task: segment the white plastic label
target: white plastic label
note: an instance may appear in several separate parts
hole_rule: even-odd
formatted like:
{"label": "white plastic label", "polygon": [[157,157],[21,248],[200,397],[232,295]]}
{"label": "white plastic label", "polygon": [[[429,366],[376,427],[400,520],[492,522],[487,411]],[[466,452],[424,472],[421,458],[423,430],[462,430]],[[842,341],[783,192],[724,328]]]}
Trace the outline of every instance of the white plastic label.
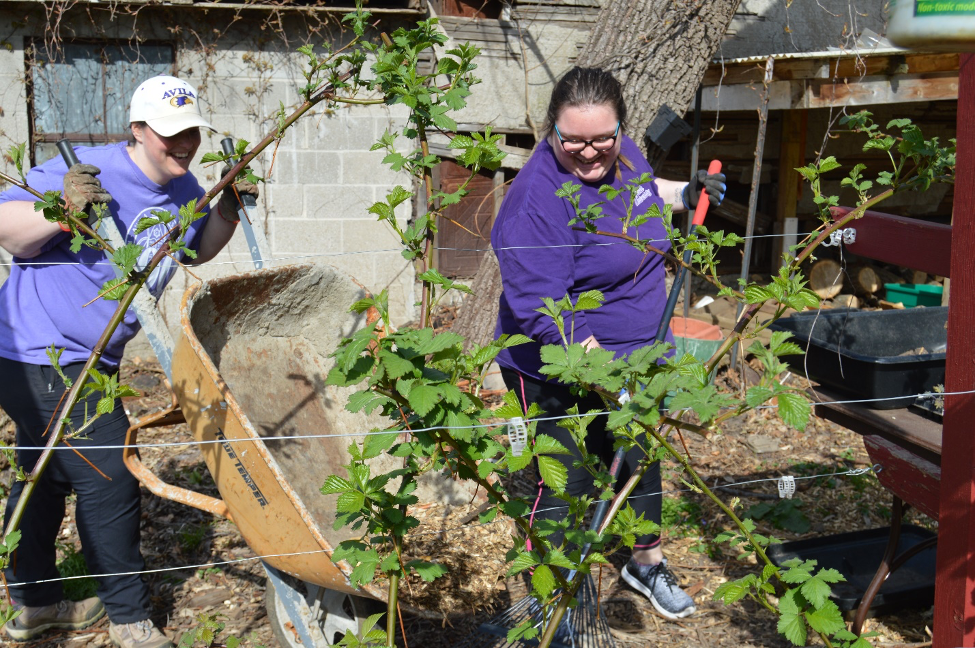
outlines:
{"label": "white plastic label", "polygon": [[777,484],[780,498],[790,498],[794,495],[795,489],[795,484],[794,477],[789,475],[780,477]]}
{"label": "white plastic label", "polygon": [[515,417],[510,419],[507,428],[507,434],[513,456],[521,455],[526,446],[528,438],[528,433],[525,421],[520,417]]}

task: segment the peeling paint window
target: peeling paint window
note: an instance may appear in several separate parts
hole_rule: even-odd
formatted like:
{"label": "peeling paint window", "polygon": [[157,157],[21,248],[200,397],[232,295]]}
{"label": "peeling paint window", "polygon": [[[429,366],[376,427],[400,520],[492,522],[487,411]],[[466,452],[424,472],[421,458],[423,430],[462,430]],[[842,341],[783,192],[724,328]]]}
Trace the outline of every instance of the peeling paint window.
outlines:
{"label": "peeling paint window", "polygon": [[74,144],[95,145],[125,140],[127,136],[129,100],[136,87],[147,78],[160,74],[174,74],[174,47],[168,43],[144,43],[101,41],[67,41],[53,49],[38,40],[27,44],[28,97],[33,165],[39,164],[57,155],[56,142],[65,137]]}

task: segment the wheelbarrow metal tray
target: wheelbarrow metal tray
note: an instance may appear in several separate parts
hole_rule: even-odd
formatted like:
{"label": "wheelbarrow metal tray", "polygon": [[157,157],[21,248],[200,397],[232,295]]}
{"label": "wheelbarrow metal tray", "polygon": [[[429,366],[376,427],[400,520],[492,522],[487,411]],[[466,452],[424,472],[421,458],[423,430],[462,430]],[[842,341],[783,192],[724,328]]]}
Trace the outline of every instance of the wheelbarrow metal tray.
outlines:
{"label": "wheelbarrow metal tray", "polygon": [[903,310],[865,311],[842,309],[802,312],[774,321],[770,330],[790,332],[807,354],[787,356],[783,358],[794,370],[821,384],[833,387],[856,398],[879,400],[869,405],[875,409],[903,408],[913,403],[916,394],[932,391],[937,384],[943,383],[945,374],[948,307],[930,307]]}
{"label": "wheelbarrow metal tray", "polygon": [[344,450],[352,439],[278,439],[286,436],[367,431],[378,423],[349,413],[342,408],[351,390],[325,386],[329,354],[340,341],[367,322],[365,316],[349,313],[348,306],[367,294],[349,276],[329,266],[308,265],[283,267],[216,279],[190,289],[184,296],[181,313],[182,331],[174,353],[174,388],[195,440],[216,443],[202,446],[203,455],[231,516],[255,555],[276,555],[264,561],[291,575],[333,589],[354,593],[344,572],[329,557],[330,551],[349,533],[332,531],[335,499],[320,495],[319,488],[329,474],[346,472],[340,465],[349,460]]}
{"label": "wheelbarrow metal tray", "polygon": [[[831,584],[831,598],[842,611],[856,610],[884,555],[889,535],[889,527],[873,529],[771,545],[768,550],[768,556],[775,565],[782,567],[786,561],[795,558],[803,560],[813,559],[817,561],[817,569],[832,568],[840,572],[847,581]],[[925,607],[933,604],[936,569],[936,549],[934,547],[920,552],[911,558],[889,576],[874,599],[871,608],[881,613],[904,607]],[[901,528],[897,556],[917,544],[935,537],[934,533],[918,526],[905,524]]]}

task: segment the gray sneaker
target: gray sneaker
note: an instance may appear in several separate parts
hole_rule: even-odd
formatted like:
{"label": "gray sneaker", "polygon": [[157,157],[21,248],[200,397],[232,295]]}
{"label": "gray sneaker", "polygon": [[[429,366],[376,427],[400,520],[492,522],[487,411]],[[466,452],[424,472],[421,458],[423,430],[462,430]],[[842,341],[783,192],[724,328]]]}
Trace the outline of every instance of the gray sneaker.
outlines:
{"label": "gray sneaker", "polygon": [[119,624],[111,623],[109,627],[109,636],[111,641],[120,648],[165,648],[174,647],[173,642],[160,631],[150,620],[146,620],[125,624]]}
{"label": "gray sneaker", "polygon": [[63,600],[51,605],[36,607],[25,606],[20,608],[20,614],[5,625],[4,630],[14,640],[22,642],[35,638],[50,629],[79,630],[89,627],[105,614],[104,606],[96,596],[80,601]]}
{"label": "gray sneaker", "polygon": [[665,560],[656,565],[643,565],[638,563],[632,558],[621,572],[621,576],[629,585],[649,598],[656,610],[663,616],[669,619],[676,620],[692,614],[696,609],[693,599],[680,588],[674,575],[669,569]]}

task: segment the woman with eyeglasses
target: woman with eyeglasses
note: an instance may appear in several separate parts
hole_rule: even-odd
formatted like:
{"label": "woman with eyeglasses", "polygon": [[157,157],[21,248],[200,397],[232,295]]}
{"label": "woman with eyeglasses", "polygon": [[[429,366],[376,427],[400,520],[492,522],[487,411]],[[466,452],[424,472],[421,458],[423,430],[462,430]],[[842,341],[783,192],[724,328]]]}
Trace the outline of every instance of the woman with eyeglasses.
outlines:
{"label": "woman with eyeglasses", "polygon": [[[492,230],[492,244],[498,259],[503,283],[496,334],[525,334],[534,342],[507,349],[497,357],[505,383],[525,405],[536,403],[551,417],[564,415],[575,404],[581,413],[605,407],[594,393],[582,398],[572,395],[567,386],[547,379],[541,372],[540,347],[564,342],[551,318],[538,312],[543,296],[559,300],[568,293],[574,302],[584,291],[601,290],[605,301],[599,309],[573,314],[572,340],[569,314],[564,314],[568,339],[589,349],[603,347],[621,356],[653,343],[664,310],[666,299],[664,259],[657,255],[646,255],[624,242],[589,233],[567,224],[576,215],[570,202],[554,194],[568,181],[580,186],[580,207],[603,202],[603,216],[597,220],[598,230],[620,232],[625,207],[623,200],[608,201],[597,191],[605,184],[618,188],[648,172],[653,179],[635,192],[633,214],[642,214],[653,204],[671,203],[673,212],[694,208],[704,186],[711,204],[719,204],[725,191],[725,176],[699,171],[692,183],[659,180],[627,131],[626,108],[620,84],[604,70],[578,67],[569,71],[557,84],[551,96],[542,140],[508,191]],[[685,617],[696,611],[694,601],[683,591],[669,569],[657,535],[640,536],[622,575],[627,583],[648,597],[657,611],[670,620]],[[552,420],[538,421],[536,433],[554,437],[575,455],[554,457],[567,465],[567,494],[577,496],[593,492],[593,478],[585,469],[572,467],[579,458],[571,434]],[[657,462],[636,486],[629,504],[648,520],[661,523],[661,474]],[[608,464],[613,454],[613,442],[605,427],[606,418],[596,418],[588,429],[587,449]],[[539,517],[559,521],[567,515],[567,505],[541,483],[534,510]],[[629,231],[630,236],[656,240],[657,247],[668,251],[669,245],[662,221],[653,219]],[[626,455],[618,487],[632,474],[644,453],[636,447]],[[675,343],[670,331],[666,341]]]}

